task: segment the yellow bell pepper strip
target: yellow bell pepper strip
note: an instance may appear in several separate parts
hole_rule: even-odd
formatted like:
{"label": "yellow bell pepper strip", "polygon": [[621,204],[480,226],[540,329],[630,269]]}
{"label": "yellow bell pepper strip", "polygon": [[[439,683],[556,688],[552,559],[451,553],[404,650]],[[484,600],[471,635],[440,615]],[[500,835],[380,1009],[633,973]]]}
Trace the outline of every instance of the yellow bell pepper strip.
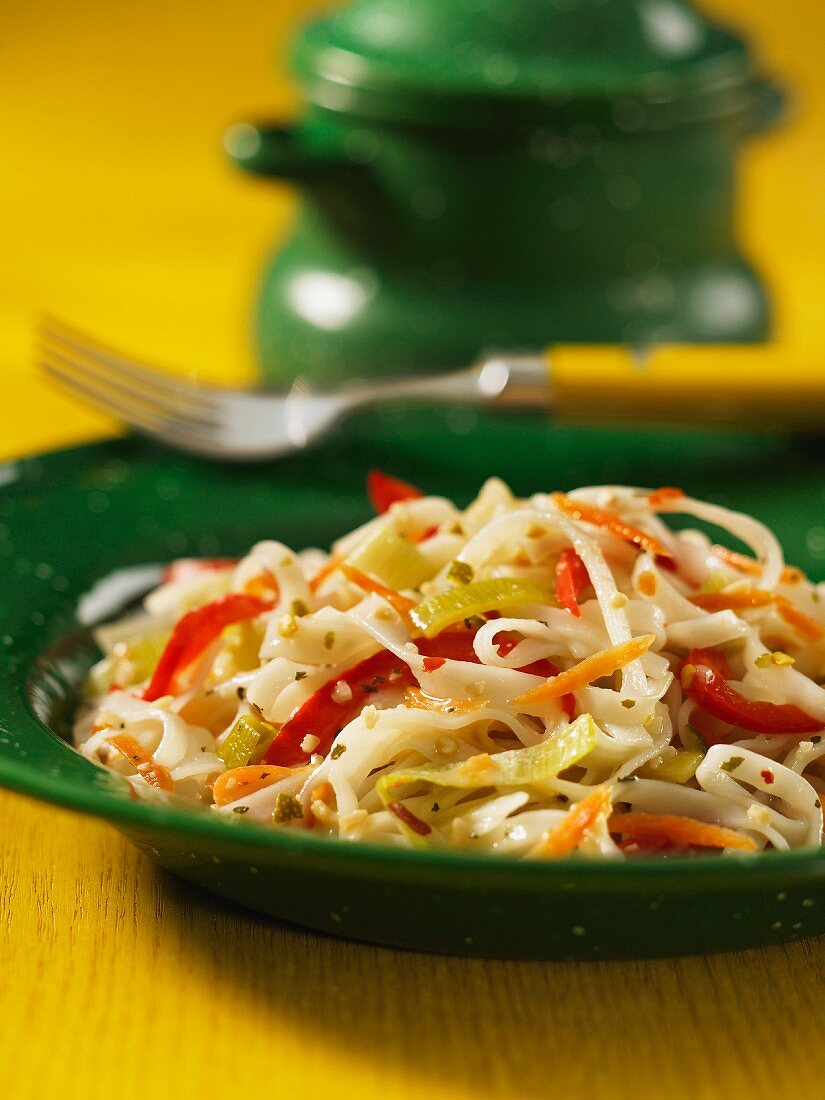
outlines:
{"label": "yellow bell pepper strip", "polygon": [[432,638],[456,622],[492,611],[521,606],[528,603],[547,603],[550,597],[547,591],[531,580],[503,577],[460,585],[425,599],[415,606],[410,613],[410,618],[417,629],[427,638]]}
{"label": "yellow bell pepper strip", "polygon": [[638,843],[644,849],[650,841],[659,842],[664,841],[666,846],[682,848],[691,847],[700,847],[747,851],[755,851],[757,846],[754,840],[735,830],[681,816],[635,812],[621,814],[613,813],[608,822],[608,828],[612,835],[620,835],[631,844]]}
{"label": "yellow bell pepper strip", "polygon": [[577,618],[581,615],[578,600],[579,595],[591,583],[586,567],[580,557],[574,550],[567,548],[561,554],[555,570],[556,595],[559,605]]}
{"label": "yellow bell pepper strip", "polygon": [[776,735],[817,733],[825,729],[825,724],[793,703],[776,704],[772,702],[748,699],[730,685],[723,670],[706,651],[694,650],[689,653],[681,667],[681,684],[686,695],[701,708],[720,721],[750,732]]}
{"label": "yellow bell pepper strip", "polygon": [[234,593],[222,597],[185,614],[177,623],[155,669],[149,684],[143,693],[143,698],[150,702],[168,694],[177,695],[183,688],[183,674],[208,646],[219,637],[225,627],[236,622],[257,617],[272,608],[273,603],[249,595]]}
{"label": "yellow bell pepper strip", "polygon": [[662,558],[669,559],[673,557],[671,551],[656,537],[640,529],[628,524],[617,515],[603,511],[583,502],[568,497],[561,493],[557,492],[552,494],[552,498],[561,512],[575,520],[585,522],[610,532],[640,550],[648,551]]}
{"label": "yellow bell pepper strip", "polygon": [[617,671],[632,661],[639,658],[648,650],[655,639],[655,635],[648,634],[600,651],[584,659],[569,669],[549,679],[543,684],[511,700],[512,704],[529,709],[532,705],[541,704],[579,690],[599,679]]}
{"label": "yellow bell pepper strip", "polygon": [[367,476],[367,493],[374,510],[379,514],[385,513],[395,502],[419,498],[424,495],[422,491],[409,483],[385,473],[377,469],[371,469]]}
{"label": "yellow bell pepper strip", "polygon": [[216,779],[213,786],[213,798],[215,805],[222,806],[269,786],[293,774],[296,769],[292,768],[261,765],[234,768],[225,772]]}
{"label": "yellow bell pepper strip", "polygon": [[534,858],[560,858],[575,850],[598,823],[600,818],[606,817],[611,808],[611,793],[609,787],[599,787],[594,790],[568,811],[563,821],[553,829],[547,832],[528,854]]}
{"label": "yellow bell pepper strip", "polygon": [[391,529],[384,529],[379,531],[349,555],[345,563],[354,569],[377,578],[392,589],[416,589],[433,575],[434,568],[406,536]]}
{"label": "yellow bell pepper strip", "polygon": [[169,769],[155,762],[153,758],[135,738],[126,734],[118,734],[106,739],[108,743],[125,757],[149,786],[169,792],[174,791],[174,784]]}

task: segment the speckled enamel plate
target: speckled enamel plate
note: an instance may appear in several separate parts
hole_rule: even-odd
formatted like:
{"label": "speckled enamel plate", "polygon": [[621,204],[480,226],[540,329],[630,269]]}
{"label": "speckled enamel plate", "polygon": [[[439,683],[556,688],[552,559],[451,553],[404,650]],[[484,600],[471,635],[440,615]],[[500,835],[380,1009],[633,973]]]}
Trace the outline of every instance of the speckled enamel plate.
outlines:
{"label": "speckled enamel plate", "polygon": [[276,465],[245,467],[214,466],[126,439],[52,454],[0,468],[0,632],[0,784],[43,800],[44,825],[52,803],[104,817],[160,865],[208,890],[279,918],[354,939],[437,952],[519,958],[607,958],[716,951],[789,940],[825,932],[825,856],[816,851],[614,864],[572,860],[542,864],[463,854],[391,850],[265,828],[157,797],[136,798],[126,783],[85,761],[63,740],[79,683],[96,654],[87,627],[148,590],[157,578],[157,563],[179,555],[241,554],[255,539],[271,535],[295,546],[324,545],[368,516],[363,479],[369,465],[380,465],[428,490],[467,501],[487,474],[504,475],[518,492],[606,481],[647,485],[672,484],[755,514],[779,531],[790,559],[821,577],[825,560],[825,461],[819,441],[756,435],[552,428],[537,419],[491,420],[458,410],[435,422],[431,414],[389,414],[361,422],[344,441]]}

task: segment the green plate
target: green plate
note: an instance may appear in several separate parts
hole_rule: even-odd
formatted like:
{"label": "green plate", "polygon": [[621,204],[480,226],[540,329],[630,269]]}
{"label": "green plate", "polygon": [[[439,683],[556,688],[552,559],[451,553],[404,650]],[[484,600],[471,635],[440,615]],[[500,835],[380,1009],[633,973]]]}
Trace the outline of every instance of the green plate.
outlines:
{"label": "green plate", "polygon": [[91,765],[62,741],[82,677],[95,655],[86,626],[92,619],[109,616],[153,585],[157,571],[145,567],[181,555],[239,554],[260,536],[275,536],[296,546],[325,544],[369,515],[362,487],[367,467],[378,464],[431,490],[467,501],[487,474],[501,473],[519,492],[603,481],[682,485],[690,491],[752,512],[779,531],[791,559],[821,577],[825,560],[825,459],[818,441],[759,435],[551,428],[537,419],[490,419],[456,410],[435,421],[424,413],[366,418],[346,438],[303,457],[259,468],[210,465],[127,439],[0,466],[0,784],[29,795],[53,803],[106,818],[157,863],[190,881],[251,908],[328,933],[377,943],[445,953],[520,958],[612,958],[716,951],[785,941],[825,932],[825,856],[817,852],[614,864],[572,860],[542,864],[463,854],[396,851],[264,828],[177,803],[137,797],[124,781]]}

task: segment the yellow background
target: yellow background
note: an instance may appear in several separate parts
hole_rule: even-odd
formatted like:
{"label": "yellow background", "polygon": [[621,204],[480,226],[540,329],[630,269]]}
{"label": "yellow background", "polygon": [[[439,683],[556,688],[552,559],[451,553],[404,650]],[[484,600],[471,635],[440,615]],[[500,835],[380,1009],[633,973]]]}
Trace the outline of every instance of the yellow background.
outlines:
{"label": "yellow background", "polygon": [[[8,404],[0,402],[0,454],[9,455],[106,431],[110,425],[35,381],[31,366],[31,321],[36,310],[49,309],[164,364],[197,369],[206,376],[247,378],[254,369],[247,333],[255,276],[267,247],[286,224],[294,199],[288,187],[247,179],[234,172],[221,152],[221,136],[228,123],[246,116],[288,117],[298,100],[284,73],[285,47],[299,17],[314,7],[305,0],[145,0],[131,5],[119,0],[3,0],[0,51],[0,258],[0,381],[25,395],[26,418],[10,417]],[[825,254],[825,22],[820,0],[714,0],[707,10],[748,27],[769,68],[788,79],[795,97],[792,119],[779,133],[749,144],[742,158],[741,222],[743,239],[774,290],[778,317],[777,337],[789,363],[817,366],[825,344],[822,265]]]}
{"label": "yellow background", "polygon": [[[818,942],[719,958],[598,965],[485,963],[408,955],[324,939],[250,916],[159,874],[108,827],[3,794],[0,802],[0,1095],[15,1100],[269,1095],[340,1100],[544,1097],[821,1096],[825,1067],[820,1031],[825,956]],[[246,335],[254,274],[269,241],[283,229],[293,201],[287,189],[236,177],[221,155],[220,134],[237,117],[288,114],[296,101],[279,68],[292,22],[308,5],[297,0],[145,0],[133,5],[75,0],[4,0],[0,49],[0,453],[7,457],[103,433],[112,426],[41,383],[32,371],[30,346],[33,314],[46,307],[152,358],[221,378],[248,378],[253,368]],[[742,230],[749,252],[768,275],[777,298],[781,353],[816,366],[825,347],[822,264],[825,253],[825,81],[821,0],[716,0],[713,11],[748,23],[770,66],[793,83],[798,101],[794,120],[779,134],[752,146],[743,159]]]}

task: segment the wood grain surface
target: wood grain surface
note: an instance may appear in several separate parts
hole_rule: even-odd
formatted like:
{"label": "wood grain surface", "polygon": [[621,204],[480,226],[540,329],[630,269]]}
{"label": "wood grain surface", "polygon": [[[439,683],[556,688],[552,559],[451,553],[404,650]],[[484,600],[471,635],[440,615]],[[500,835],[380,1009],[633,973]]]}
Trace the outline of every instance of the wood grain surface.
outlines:
{"label": "wood grain surface", "polygon": [[500,962],[454,959],[369,947],[308,933],[232,907],[159,871],[107,825],[4,793],[0,797],[0,1092],[4,1100],[123,1100],[235,1096],[402,1100],[568,1097],[707,1098],[747,1096],[752,1100],[822,1096],[825,1054],[821,1041],[825,960],[822,941],[706,958],[598,964]]}

